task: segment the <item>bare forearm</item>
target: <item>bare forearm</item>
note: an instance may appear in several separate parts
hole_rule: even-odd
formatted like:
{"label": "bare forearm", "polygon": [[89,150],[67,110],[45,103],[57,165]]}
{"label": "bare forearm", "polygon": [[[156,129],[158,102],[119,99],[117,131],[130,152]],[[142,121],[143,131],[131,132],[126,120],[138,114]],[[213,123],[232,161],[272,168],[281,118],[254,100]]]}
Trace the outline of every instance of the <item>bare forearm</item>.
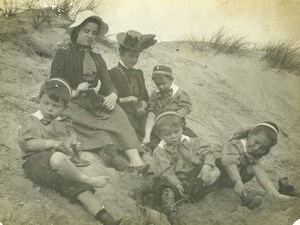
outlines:
{"label": "bare forearm", "polygon": [[26,146],[26,151],[39,151],[48,150],[56,147],[56,141],[52,140],[44,139],[40,139],[38,140],[31,140],[27,141]]}
{"label": "bare forearm", "polygon": [[236,164],[230,164],[228,165],[223,165],[224,168],[230,178],[233,183],[238,180],[241,179],[238,168]]}
{"label": "bare forearm", "polygon": [[257,180],[260,185],[270,196],[274,197],[278,197],[280,194],[275,187],[265,171],[264,170],[260,165],[255,165],[253,166],[252,167],[253,171]]}

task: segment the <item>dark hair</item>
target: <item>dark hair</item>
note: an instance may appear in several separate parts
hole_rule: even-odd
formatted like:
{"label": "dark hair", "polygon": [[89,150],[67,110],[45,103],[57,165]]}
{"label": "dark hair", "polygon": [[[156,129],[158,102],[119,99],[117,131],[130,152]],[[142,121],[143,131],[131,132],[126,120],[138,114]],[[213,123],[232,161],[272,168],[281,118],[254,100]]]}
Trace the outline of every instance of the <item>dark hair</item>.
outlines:
{"label": "dark hair", "polygon": [[47,94],[51,100],[52,100],[58,103],[62,101],[66,106],[70,100],[70,94],[68,89],[62,84],[60,84],[56,82],[50,81],[46,81],[42,86],[39,93],[39,98],[41,99],[44,94]]}
{"label": "dark hair", "polygon": [[[277,142],[278,136],[277,138],[277,133],[271,128],[267,126],[263,125],[259,125],[255,127],[249,132],[249,136],[251,134],[257,134],[263,132],[267,138],[268,137],[272,142],[272,146],[274,146]],[[264,123],[269,124],[274,127],[277,131],[278,133],[278,127],[275,123],[267,121],[262,123]]]}
{"label": "dark hair", "polygon": [[156,122],[155,126],[155,130],[156,132],[160,132],[162,127],[166,126],[173,127],[182,127],[183,125],[181,118],[180,118],[176,115],[172,115],[172,114],[170,115],[166,115],[161,118]]}
{"label": "dark hair", "polygon": [[123,56],[125,53],[130,52],[139,53],[142,51],[138,50],[134,50],[126,47],[120,44],[118,49],[119,51],[120,56]]}
{"label": "dark hair", "polygon": [[91,22],[96,23],[98,26],[98,32],[99,32],[101,24],[100,23],[97,19],[93,18],[88,18],[84,21],[78,26],[74,28],[73,29],[70,36],[71,42],[74,43],[77,41],[78,33],[81,29],[83,27],[88,23]]}

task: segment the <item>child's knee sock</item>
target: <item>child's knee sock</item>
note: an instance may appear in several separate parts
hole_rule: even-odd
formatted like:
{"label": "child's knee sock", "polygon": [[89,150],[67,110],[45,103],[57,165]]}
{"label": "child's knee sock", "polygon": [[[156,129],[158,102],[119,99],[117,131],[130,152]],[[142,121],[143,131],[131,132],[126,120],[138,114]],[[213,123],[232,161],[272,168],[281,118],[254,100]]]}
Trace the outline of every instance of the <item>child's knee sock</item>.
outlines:
{"label": "child's knee sock", "polygon": [[99,210],[95,217],[95,219],[99,221],[104,225],[119,225],[121,223],[122,219],[118,220],[115,220],[109,212],[108,214],[108,211],[104,208],[100,210]]}
{"label": "child's knee sock", "polygon": [[174,191],[170,188],[164,188],[162,191],[162,195],[161,199],[162,205],[164,212],[168,215],[169,212],[171,211],[175,211],[175,205],[174,207],[175,199],[175,195]]}

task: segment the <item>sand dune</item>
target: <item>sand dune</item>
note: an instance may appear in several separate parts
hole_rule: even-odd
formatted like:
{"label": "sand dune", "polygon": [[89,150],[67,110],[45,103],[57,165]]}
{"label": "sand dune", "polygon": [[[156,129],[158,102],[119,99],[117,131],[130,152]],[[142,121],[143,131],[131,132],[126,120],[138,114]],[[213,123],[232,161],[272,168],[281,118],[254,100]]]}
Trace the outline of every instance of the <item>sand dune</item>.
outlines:
{"label": "sand dune", "polygon": [[[283,176],[288,176],[292,183],[300,187],[299,147],[300,125],[300,97],[299,93],[300,77],[286,72],[270,69],[260,59],[262,52],[254,51],[242,57],[205,52],[201,53],[195,51],[185,42],[166,42],[158,44],[142,54],[137,67],[143,69],[149,93],[155,89],[151,79],[151,71],[155,64],[166,64],[173,68],[176,83],[186,90],[193,98],[194,110],[188,117],[188,123],[197,134],[205,137],[212,142],[222,144],[240,127],[253,125],[258,122],[268,120],[276,122],[280,126],[279,143],[262,162],[274,183]],[[61,19],[53,19],[52,26],[46,26],[40,30],[34,30],[28,23],[30,12],[18,15],[10,20],[1,19],[0,38],[0,105],[1,110],[0,121],[0,221],[4,224],[69,224],[80,225],[98,224],[88,214],[75,204],[71,204],[54,192],[35,186],[25,178],[21,168],[21,152],[16,141],[19,126],[27,115],[35,111],[39,105],[29,100],[49,76],[51,60],[59,45],[68,39],[64,29],[69,22]],[[230,190],[225,190],[209,195],[205,200],[193,205],[183,204],[180,216],[183,224],[190,225],[205,224],[217,225],[292,224],[299,216],[299,200],[288,202],[279,202],[269,198],[254,180],[246,186],[253,191],[265,196],[261,207],[251,211],[241,206]],[[124,215],[134,221],[130,224],[142,225],[142,221],[136,203],[127,195],[131,190],[145,183],[145,179],[134,174],[121,174],[98,164],[84,170],[88,174],[110,174],[111,182],[107,187],[97,190],[96,194],[102,199],[107,208],[114,212],[115,217]],[[101,52],[110,68],[118,62],[117,48],[98,44],[94,50]],[[92,155],[86,153],[85,157],[98,162]]]}

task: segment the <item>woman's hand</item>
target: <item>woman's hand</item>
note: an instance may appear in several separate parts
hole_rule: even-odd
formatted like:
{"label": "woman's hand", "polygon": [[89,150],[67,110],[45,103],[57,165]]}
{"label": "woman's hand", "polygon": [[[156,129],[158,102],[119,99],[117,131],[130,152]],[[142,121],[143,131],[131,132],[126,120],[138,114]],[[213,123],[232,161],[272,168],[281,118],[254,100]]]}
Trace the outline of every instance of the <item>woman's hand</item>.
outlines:
{"label": "woman's hand", "polygon": [[146,101],[142,100],[142,107],[140,107],[144,110],[146,110],[148,106],[148,103]]}
{"label": "woman's hand", "polygon": [[138,101],[137,97],[133,96],[129,96],[127,97],[121,98],[119,99],[121,103],[128,102],[137,102]]}
{"label": "woman's hand", "polygon": [[111,94],[105,97],[104,98],[104,102],[103,104],[107,109],[112,110],[114,109],[116,102],[118,97],[117,97],[116,93],[112,92]]}
{"label": "woman's hand", "polygon": [[143,145],[144,143],[144,145],[149,143],[150,141],[150,136],[145,136],[142,142]]}

